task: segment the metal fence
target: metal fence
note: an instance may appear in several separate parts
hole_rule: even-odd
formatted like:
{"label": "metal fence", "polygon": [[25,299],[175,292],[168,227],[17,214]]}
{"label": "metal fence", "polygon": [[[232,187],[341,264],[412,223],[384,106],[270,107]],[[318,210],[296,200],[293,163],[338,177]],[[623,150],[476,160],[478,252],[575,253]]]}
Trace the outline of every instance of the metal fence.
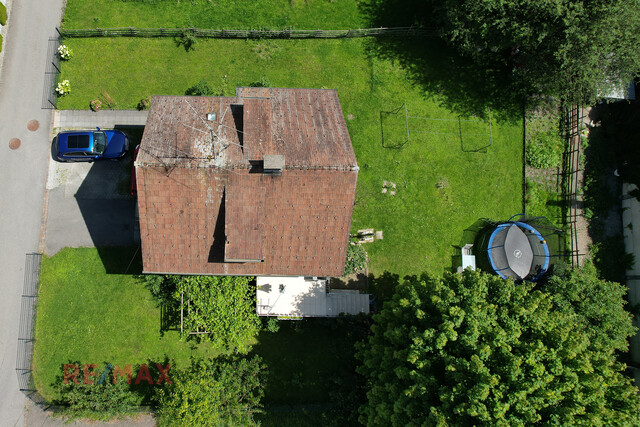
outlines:
{"label": "metal fence", "polygon": [[44,84],[41,109],[55,109],[57,106],[57,98],[55,90],[60,72],[59,63],[59,57],[57,54],[57,48],[60,43],[59,37],[51,37],[48,42],[47,57],[47,62],[45,68]]}
{"label": "metal fence", "polygon": [[[553,235],[558,237],[548,237],[546,240],[553,253],[552,258],[562,260],[566,262],[572,262],[573,251],[574,247],[569,248],[569,244],[566,238],[568,234],[567,212],[568,206],[565,189],[563,186],[565,174],[568,177],[575,172],[570,169],[567,170],[564,161],[560,166],[556,166],[554,172],[548,171],[554,178],[555,183],[548,181],[544,184],[548,195],[547,204],[557,204],[561,207],[560,212],[551,216],[551,212],[547,212],[546,218],[553,224],[554,232],[549,234],[545,234],[545,237]],[[529,186],[529,178],[535,183],[537,178],[528,176],[528,169],[526,157],[527,146],[529,142],[529,134],[527,107],[526,98],[523,107],[523,132],[522,155],[522,199],[523,213],[530,218],[532,215],[528,208]],[[574,242],[573,236],[576,236],[574,223],[571,235]],[[562,125],[560,131],[564,137],[564,125]],[[567,150],[565,145],[565,154],[563,154],[563,160],[565,159]],[[541,213],[535,212],[534,216]],[[556,228],[559,224],[561,228]]]}
{"label": "metal fence", "polygon": [[45,405],[47,404],[46,400],[35,390],[32,377],[32,363],[33,349],[35,341],[35,318],[38,296],[38,289],[41,259],[42,255],[38,253],[28,253],[26,257],[24,275],[24,279],[23,292],[21,300],[21,307],[16,366],[16,371],[20,390],[35,403]]}
{"label": "metal fence", "polygon": [[239,39],[309,39],[318,38],[325,39],[371,37],[426,37],[438,35],[434,28],[412,26],[389,28],[385,27],[377,28],[338,30],[306,30],[284,29],[277,30],[261,29],[210,29],[188,28],[137,28],[133,27],[117,28],[73,29],[58,29],[59,35],[64,38],[115,37],[145,37],[149,38],[168,37],[222,38]]}
{"label": "metal fence", "polygon": [[563,204],[566,210],[565,218],[566,224],[570,230],[570,257],[572,265],[577,266],[580,264],[580,257],[584,255],[579,253],[577,226],[579,205],[578,194],[581,169],[580,167],[581,135],[583,124],[583,118],[582,109],[577,105],[571,106],[564,106],[562,110],[563,118],[563,133],[566,141],[563,156],[562,192]]}
{"label": "metal fence", "polygon": [[521,164],[522,172],[522,181],[521,185],[522,189],[522,211],[526,216],[527,212],[527,185],[526,162],[526,157],[527,135],[527,111],[526,96],[523,100],[522,117],[523,134],[522,145],[522,166]]}

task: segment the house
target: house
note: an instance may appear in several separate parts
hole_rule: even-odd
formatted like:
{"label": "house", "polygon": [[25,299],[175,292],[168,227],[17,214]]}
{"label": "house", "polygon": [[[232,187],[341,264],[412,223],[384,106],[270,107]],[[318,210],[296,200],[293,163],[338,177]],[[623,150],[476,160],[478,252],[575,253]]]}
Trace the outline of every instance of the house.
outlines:
{"label": "house", "polygon": [[135,165],[144,273],[173,274],[323,277],[341,276],[344,270],[358,171],[358,167],[336,90],[256,88],[238,88],[235,97],[154,96]]}

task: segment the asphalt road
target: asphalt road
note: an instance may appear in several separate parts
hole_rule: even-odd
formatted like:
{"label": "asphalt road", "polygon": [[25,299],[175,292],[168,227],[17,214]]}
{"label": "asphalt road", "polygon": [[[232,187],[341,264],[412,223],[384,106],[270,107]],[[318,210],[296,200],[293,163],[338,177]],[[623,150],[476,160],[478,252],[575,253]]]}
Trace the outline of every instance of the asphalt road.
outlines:
{"label": "asphalt road", "polygon": [[[50,152],[50,133],[51,110],[41,109],[48,38],[55,35],[55,28],[61,20],[63,0],[12,0],[3,51],[4,55],[0,77],[0,255],[1,263],[0,278],[0,426],[15,426],[24,424],[24,412],[25,398],[18,388],[15,364],[23,274],[26,253],[37,251],[39,246],[44,188]],[[30,120],[36,120],[40,123],[37,130],[31,131],[26,127]],[[13,138],[19,139],[19,147],[12,149],[9,144]]]}

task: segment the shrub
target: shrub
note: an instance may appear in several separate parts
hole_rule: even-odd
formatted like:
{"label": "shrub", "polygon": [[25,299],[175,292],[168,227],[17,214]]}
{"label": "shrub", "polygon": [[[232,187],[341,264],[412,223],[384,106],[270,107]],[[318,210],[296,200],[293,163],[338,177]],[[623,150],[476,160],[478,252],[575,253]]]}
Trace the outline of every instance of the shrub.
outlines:
{"label": "shrub", "polygon": [[197,38],[195,36],[192,31],[186,30],[182,33],[180,40],[178,41],[178,45],[182,45],[185,49],[187,51],[189,51],[195,49],[195,46],[197,42]]}
{"label": "shrub", "polygon": [[362,245],[357,242],[350,242],[347,252],[344,275],[348,275],[364,270],[366,266],[367,258],[367,254],[365,250]]}
{"label": "shrub", "polygon": [[[0,25],[6,25],[7,19],[7,14],[6,7],[4,4],[0,3]],[[1,44],[2,39],[0,36],[0,46]]]}
{"label": "shrub", "polygon": [[158,304],[167,303],[174,304],[174,293],[176,289],[176,279],[180,276],[170,276],[151,274],[147,274],[143,276],[146,288],[149,290],[153,298]]}
{"label": "shrub", "polygon": [[254,414],[261,412],[261,405],[260,401],[264,394],[264,379],[266,369],[258,355],[251,358],[226,357],[203,360],[192,359],[191,366],[185,369],[176,369],[172,376],[172,383],[165,388],[159,390],[156,398],[158,406],[157,417],[159,426],[245,426],[258,425],[254,419]]}
{"label": "shrub", "polygon": [[185,93],[185,95],[192,96],[214,96],[214,91],[208,84],[205,80],[200,80],[197,84],[189,88]]}
{"label": "shrub", "polygon": [[280,327],[278,319],[273,317],[270,317],[266,322],[266,326],[265,328],[268,332],[275,333],[279,331]]}
{"label": "shrub", "polygon": [[68,60],[73,56],[73,52],[68,46],[64,45],[60,45],[57,50],[57,51],[59,55],[62,60]]}
{"label": "shrub", "polygon": [[61,385],[60,390],[61,398],[60,402],[65,406],[63,413],[71,418],[86,417],[106,419],[133,412],[139,404],[140,396],[131,390],[130,386],[126,381],[122,380],[114,384],[107,380],[102,384],[84,384],[81,380],[79,384],[71,383]]}
{"label": "shrub", "polygon": [[268,78],[263,76],[263,77],[260,78],[260,80],[254,82],[249,85],[249,87],[271,87],[271,83],[269,79]]}
{"label": "shrub", "polygon": [[146,98],[141,99],[137,106],[137,109],[143,111],[141,110],[146,110],[150,108],[151,102],[151,96],[144,97]]}
{"label": "shrub", "polygon": [[556,131],[552,129],[544,132],[540,132],[532,136],[527,145],[525,155],[527,163],[534,168],[543,169],[555,167],[560,165],[562,153],[563,139],[558,135]]}
{"label": "shrub", "polygon": [[70,91],[70,84],[69,80],[64,80],[60,82],[57,85],[55,90],[58,96],[63,96],[69,93]]}
{"label": "shrub", "polygon": [[95,99],[90,102],[90,107],[92,111],[96,112],[101,109],[102,105],[102,103],[99,99]]}

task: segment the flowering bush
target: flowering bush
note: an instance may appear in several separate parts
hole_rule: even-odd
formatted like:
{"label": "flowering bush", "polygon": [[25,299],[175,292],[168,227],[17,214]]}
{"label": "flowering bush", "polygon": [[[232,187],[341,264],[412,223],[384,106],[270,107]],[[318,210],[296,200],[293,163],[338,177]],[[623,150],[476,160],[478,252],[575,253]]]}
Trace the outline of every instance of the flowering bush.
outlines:
{"label": "flowering bush", "polygon": [[63,96],[69,93],[70,91],[70,84],[68,80],[62,80],[64,81],[58,83],[55,90],[58,96]]}
{"label": "flowering bush", "polygon": [[57,50],[59,55],[61,59],[66,60],[70,59],[73,55],[73,52],[68,46],[64,45],[60,45]]}
{"label": "flowering bush", "polygon": [[102,102],[98,99],[97,99],[90,101],[90,106],[91,110],[96,111],[100,110],[102,106]]}

